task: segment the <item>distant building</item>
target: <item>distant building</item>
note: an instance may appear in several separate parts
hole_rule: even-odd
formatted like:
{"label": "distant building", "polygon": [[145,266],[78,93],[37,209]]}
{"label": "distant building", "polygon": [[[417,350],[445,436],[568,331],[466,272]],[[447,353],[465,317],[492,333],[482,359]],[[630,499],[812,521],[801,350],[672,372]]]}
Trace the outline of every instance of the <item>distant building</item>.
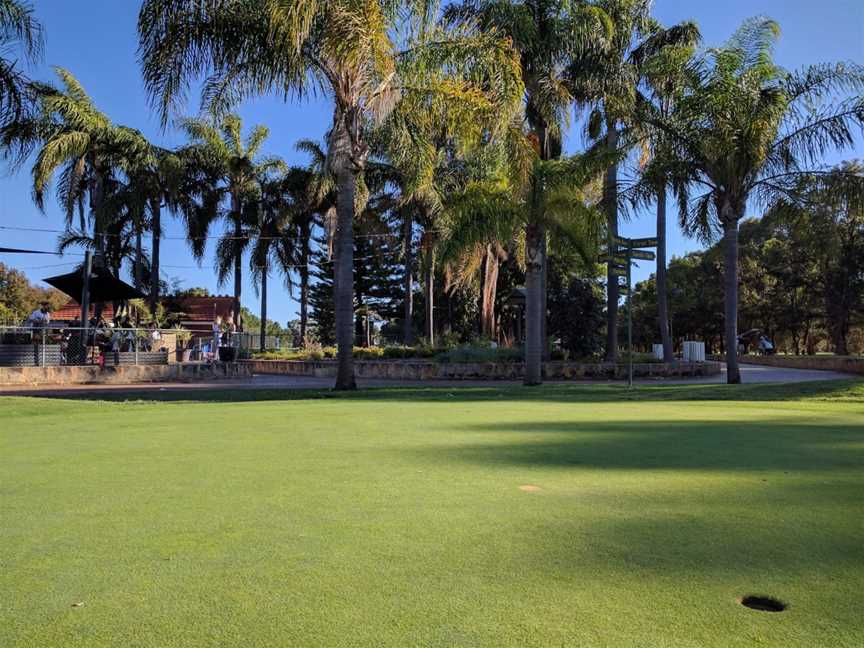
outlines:
{"label": "distant building", "polygon": [[[194,337],[211,337],[213,322],[218,321],[224,324],[232,322],[234,312],[234,298],[230,296],[185,296],[183,297],[167,297],[161,300],[168,313],[175,315],[174,319],[183,327],[191,331]],[[70,299],[64,306],[52,314],[52,322],[57,323],[63,322],[67,324],[79,320],[81,307],[77,301]],[[113,305],[109,302],[103,304],[102,314],[103,318],[109,321],[114,317]],[[94,317],[95,305],[91,304],[89,317]]]}

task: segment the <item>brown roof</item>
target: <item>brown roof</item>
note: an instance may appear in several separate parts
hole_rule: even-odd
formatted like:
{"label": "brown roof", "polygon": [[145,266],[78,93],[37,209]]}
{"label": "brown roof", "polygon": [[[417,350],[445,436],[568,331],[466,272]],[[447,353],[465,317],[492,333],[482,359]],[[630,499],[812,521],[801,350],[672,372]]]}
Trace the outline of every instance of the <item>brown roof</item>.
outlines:
{"label": "brown roof", "polygon": [[[230,296],[217,296],[205,297],[189,296],[176,298],[170,297],[162,300],[164,305],[168,307],[170,311],[182,313],[181,321],[183,326],[194,332],[210,334],[212,330],[212,323],[219,317],[223,323],[231,320],[233,314],[234,298]],[[80,304],[76,301],[70,299],[62,308],[52,313],[52,320],[69,322],[80,318]],[[113,307],[111,303],[104,303],[103,308],[103,317],[109,320],[113,318]],[[94,317],[94,305],[90,304],[90,317]]]}
{"label": "brown roof", "polygon": [[[80,319],[81,307],[77,301],[70,299],[66,304],[59,309],[51,313],[51,317],[52,321],[60,321],[69,322]],[[114,313],[112,304],[109,302],[103,304],[102,316],[107,320],[113,319]],[[94,317],[95,313],[95,304],[90,304],[89,313],[90,318]]]}

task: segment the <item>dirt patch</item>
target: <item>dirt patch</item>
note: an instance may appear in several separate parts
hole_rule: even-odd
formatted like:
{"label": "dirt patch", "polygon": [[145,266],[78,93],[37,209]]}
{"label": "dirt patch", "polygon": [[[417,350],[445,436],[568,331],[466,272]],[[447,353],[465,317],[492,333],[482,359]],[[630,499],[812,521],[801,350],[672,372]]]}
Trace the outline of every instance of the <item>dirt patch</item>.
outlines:
{"label": "dirt patch", "polygon": [[526,492],[538,492],[542,490],[539,486],[527,484],[525,485],[521,485],[519,486],[519,490]]}
{"label": "dirt patch", "polygon": [[772,597],[759,595],[747,595],[737,599],[741,605],[754,610],[766,612],[782,612],[788,607],[786,603]]}

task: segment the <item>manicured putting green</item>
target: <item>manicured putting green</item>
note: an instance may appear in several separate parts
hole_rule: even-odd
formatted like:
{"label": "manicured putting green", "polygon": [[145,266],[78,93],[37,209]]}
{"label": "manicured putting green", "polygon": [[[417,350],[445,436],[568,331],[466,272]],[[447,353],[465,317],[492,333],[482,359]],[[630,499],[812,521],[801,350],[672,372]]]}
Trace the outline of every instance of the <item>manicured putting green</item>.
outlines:
{"label": "manicured putting green", "polygon": [[[0,399],[0,647],[9,648],[348,646],[699,646],[863,646],[864,636],[864,385],[852,381],[789,386],[642,387],[633,393],[615,385],[503,389],[382,390],[348,397],[267,392],[168,394],[170,401]],[[789,606],[777,614],[741,605],[747,595],[774,598]]]}

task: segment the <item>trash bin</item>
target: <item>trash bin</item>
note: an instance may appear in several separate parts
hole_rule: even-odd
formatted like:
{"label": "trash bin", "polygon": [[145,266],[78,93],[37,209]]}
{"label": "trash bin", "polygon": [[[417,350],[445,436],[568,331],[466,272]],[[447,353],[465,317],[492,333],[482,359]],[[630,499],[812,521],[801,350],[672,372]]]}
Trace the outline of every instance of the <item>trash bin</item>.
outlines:
{"label": "trash bin", "polygon": [[232,347],[220,346],[219,349],[219,360],[222,362],[232,362],[236,361],[236,348]]}

